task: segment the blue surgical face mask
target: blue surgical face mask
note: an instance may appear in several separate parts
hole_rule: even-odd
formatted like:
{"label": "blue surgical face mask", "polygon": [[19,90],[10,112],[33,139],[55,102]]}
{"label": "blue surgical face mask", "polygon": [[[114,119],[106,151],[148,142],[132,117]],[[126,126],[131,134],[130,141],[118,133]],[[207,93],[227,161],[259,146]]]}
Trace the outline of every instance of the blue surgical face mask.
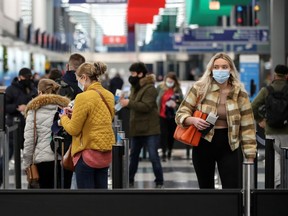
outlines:
{"label": "blue surgical face mask", "polygon": [[84,85],[82,84],[78,81],[78,86],[83,92],[84,90]]}
{"label": "blue surgical face mask", "polygon": [[213,70],[212,73],[213,73],[213,77],[217,83],[218,82],[219,84],[223,84],[224,83],[229,79],[230,75],[230,71],[228,70]]}

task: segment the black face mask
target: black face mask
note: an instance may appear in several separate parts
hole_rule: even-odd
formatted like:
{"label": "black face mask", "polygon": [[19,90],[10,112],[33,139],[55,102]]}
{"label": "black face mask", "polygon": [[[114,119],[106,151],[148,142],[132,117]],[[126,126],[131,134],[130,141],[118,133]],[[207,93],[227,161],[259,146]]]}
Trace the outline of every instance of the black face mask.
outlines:
{"label": "black face mask", "polygon": [[134,86],[138,85],[139,83],[140,78],[137,76],[133,77],[135,76],[129,76],[129,79],[128,80],[131,85]]}
{"label": "black face mask", "polygon": [[30,87],[31,83],[31,80],[27,79],[23,80],[21,80],[19,81],[20,85],[22,85],[24,87]]}

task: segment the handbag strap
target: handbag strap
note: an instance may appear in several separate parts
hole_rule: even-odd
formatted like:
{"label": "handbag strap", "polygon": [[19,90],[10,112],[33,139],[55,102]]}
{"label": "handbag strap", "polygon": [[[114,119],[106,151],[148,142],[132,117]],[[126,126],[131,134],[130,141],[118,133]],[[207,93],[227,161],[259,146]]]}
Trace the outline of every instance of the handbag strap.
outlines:
{"label": "handbag strap", "polygon": [[95,89],[94,89],[100,96],[105,104],[109,111],[111,116],[112,116],[112,112],[107,102],[102,94],[99,90]]}

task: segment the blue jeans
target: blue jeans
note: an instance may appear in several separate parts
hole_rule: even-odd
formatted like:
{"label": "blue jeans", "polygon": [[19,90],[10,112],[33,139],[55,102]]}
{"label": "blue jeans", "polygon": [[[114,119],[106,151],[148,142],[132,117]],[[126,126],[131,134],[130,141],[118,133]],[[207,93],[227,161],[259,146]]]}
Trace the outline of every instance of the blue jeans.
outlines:
{"label": "blue jeans", "polygon": [[155,181],[156,185],[161,184],[163,184],[164,179],[163,178],[163,172],[160,160],[158,153],[159,139],[159,135],[152,135],[150,136],[145,136],[133,137],[132,139],[130,156],[129,177],[129,182],[132,183],[134,182],[134,178],[138,168],[139,158],[140,153],[143,146],[144,146],[145,144],[149,154],[149,158],[152,164],[153,170],[155,177]]}
{"label": "blue jeans", "polygon": [[82,156],[78,161],[75,167],[76,178],[77,184],[78,189],[107,189],[108,187],[108,167],[104,168],[93,168],[89,166],[84,162]]}

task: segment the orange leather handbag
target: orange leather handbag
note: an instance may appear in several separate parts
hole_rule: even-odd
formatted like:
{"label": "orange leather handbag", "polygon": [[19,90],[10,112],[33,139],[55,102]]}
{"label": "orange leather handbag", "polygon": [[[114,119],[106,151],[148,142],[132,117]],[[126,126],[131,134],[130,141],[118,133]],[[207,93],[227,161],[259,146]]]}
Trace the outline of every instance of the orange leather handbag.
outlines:
{"label": "orange leather handbag", "polygon": [[[200,139],[202,135],[194,125],[192,125],[186,128],[184,128],[178,125],[174,133],[174,139],[175,139],[185,144],[193,146],[198,146]],[[198,110],[197,110],[193,113],[193,117],[197,117],[201,118],[205,120],[207,118],[207,114],[202,112]]]}

